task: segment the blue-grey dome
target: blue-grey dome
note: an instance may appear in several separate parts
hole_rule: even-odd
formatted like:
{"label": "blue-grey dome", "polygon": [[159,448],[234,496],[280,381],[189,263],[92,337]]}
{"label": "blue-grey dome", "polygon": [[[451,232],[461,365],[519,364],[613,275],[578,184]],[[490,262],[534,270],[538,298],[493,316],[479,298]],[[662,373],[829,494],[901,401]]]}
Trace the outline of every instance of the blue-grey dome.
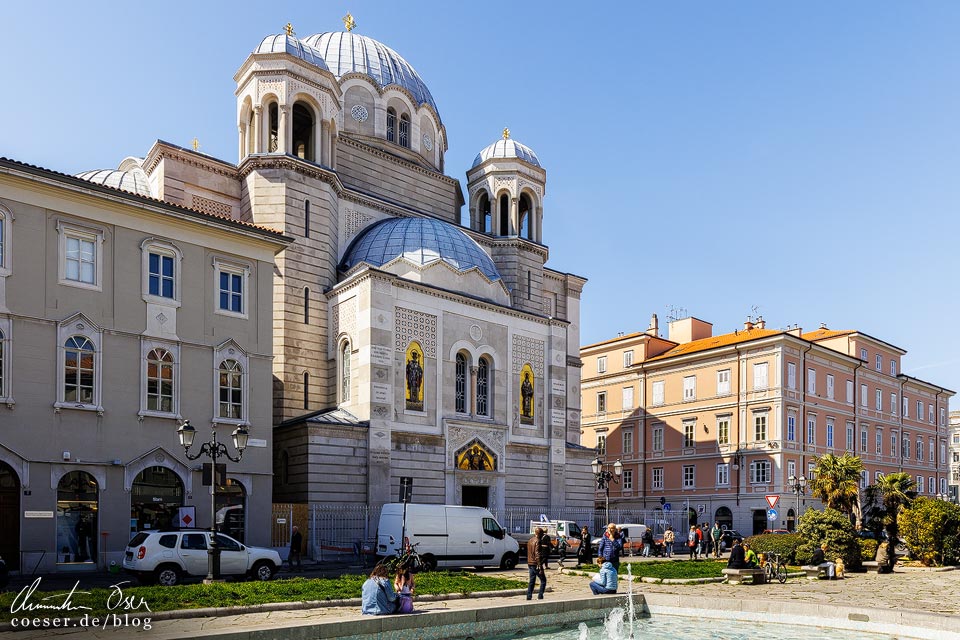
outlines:
{"label": "blue-grey dome", "polygon": [[303,42],[317,50],[326,62],[331,72],[339,79],[348,73],[357,72],[370,76],[382,87],[398,85],[410,92],[419,105],[428,103],[439,116],[439,112],[430,91],[413,67],[395,51],[383,44],[371,38],[350,32],[327,32],[304,37]]}
{"label": "blue-grey dome", "polygon": [[538,167],[542,167],[534,151],[528,147],[510,138],[498,140],[485,148],[477,155],[472,166],[475,167],[492,158],[500,158],[509,159],[518,158]]}
{"label": "blue-grey dome", "polygon": [[324,70],[330,70],[320,53],[295,37],[284,34],[278,34],[265,37],[253,54],[280,53],[288,53]]}
{"label": "blue-grey dome", "polygon": [[362,261],[378,268],[400,257],[422,266],[441,260],[462,272],[477,267],[490,281],[501,280],[500,276],[491,258],[474,240],[454,225],[430,218],[390,218],[373,224],[356,238],[346,252],[340,268],[346,272]]}

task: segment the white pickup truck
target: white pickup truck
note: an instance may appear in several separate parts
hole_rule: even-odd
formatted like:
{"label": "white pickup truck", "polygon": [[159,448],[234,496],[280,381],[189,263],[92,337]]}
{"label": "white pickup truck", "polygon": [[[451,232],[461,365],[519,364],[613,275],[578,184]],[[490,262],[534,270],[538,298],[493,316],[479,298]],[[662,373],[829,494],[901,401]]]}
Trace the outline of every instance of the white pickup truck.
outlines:
{"label": "white pickup truck", "polygon": [[567,555],[572,556],[576,555],[580,545],[580,528],[575,521],[557,520],[542,521],[538,520],[529,520],[529,532],[510,534],[519,542],[521,555],[526,553],[526,544],[533,535],[537,528],[543,528],[550,537],[555,549],[558,536],[563,535],[568,541]]}

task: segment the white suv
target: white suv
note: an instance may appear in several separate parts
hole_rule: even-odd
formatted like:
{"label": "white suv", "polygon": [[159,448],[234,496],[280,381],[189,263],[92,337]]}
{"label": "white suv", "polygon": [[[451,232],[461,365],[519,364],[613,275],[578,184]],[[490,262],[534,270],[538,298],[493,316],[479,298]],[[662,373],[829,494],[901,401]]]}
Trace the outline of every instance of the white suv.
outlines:
{"label": "white suv", "polygon": [[[185,576],[205,576],[208,572],[208,544],[210,540],[210,531],[193,530],[143,531],[136,534],[128,544],[122,564],[125,570],[138,576],[141,582],[158,582],[162,585],[171,586],[181,582]],[[260,580],[270,580],[283,563],[279,554],[271,549],[246,546],[223,534],[217,533],[217,544],[220,549],[220,571],[223,576],[248,576]]]}

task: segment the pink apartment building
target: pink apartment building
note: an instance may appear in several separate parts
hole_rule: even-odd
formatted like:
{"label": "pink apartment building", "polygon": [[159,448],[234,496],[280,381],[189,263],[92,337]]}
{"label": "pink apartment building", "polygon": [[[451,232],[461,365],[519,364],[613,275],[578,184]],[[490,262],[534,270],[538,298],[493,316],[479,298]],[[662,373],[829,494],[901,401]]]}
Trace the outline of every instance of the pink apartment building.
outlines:
{"label": "pink apartment building", "polygon": [[[863,459],[862,489],[886,472],[905,471],[914,476],[919,494],[933,496],[948,493],[948,403],[954,391],[901,373],[903,349],[856,330],[829,330],[825,325],[814,331],[767,329],[762,317],[731,333],[714,336],[710,323],[691,317],[670,322],[667,338],[660,337],[655,314],[648,330],[582,347],[582,444],[597,447],[600,458],[609,464],[619,459],[624,467],[619,483],[610,487],[610,508],[653,510],[666,503],[674,511],[689,509],[692,522],[718,521],[747,535],[769,528],[794,528],[798,511],[822,506],[807,493],[798,495],[789,477],[810,477],[815,455],[852,453]],[[775,520],[769,520],[767,495],[779,495]]]}

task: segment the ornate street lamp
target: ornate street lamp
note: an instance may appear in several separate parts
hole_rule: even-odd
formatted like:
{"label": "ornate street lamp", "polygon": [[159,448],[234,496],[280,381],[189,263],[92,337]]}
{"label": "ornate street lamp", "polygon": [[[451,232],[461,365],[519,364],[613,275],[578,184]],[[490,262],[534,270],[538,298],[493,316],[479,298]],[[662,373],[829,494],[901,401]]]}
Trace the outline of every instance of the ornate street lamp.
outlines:
{"label": "ornate street lamp", "polygon": [[792,475],[788,477],[788,482],[790,483],[792,492],[796,495],[796,508],[795,525],[794,530],[796,530],[800,515],[800,496],[804,494],[807,483],[807,478],[802,475],[799,477]]}
{"label": "ornate street lamp", "polygon": [[619,458],[613,465],[613,472],[604,469],[604,462],[598,458],[592,462],[592,468],[597,484],[597,489],[603,489],[605,492],[605,522],[609,524],[609,490],[611,482],[619,483],[619,478],[622,473],[623,466]]}
{"label": "ornate street lamp", "polygon": [[232,434],[233,444],[238,453],[236,457],[231,456],[225,445],[217,441],[216,428],[211,428],[211,441],[202,443],[200,450],[195,454],[190,454],[189,449],[193,446],[196,435],[196,429],[191,425],[189,420],[184,420],[177,432],[180,443],[184,448],[185,456],[190,460],[195,460],[203,456],[211,458],[211,512],[210,539],[208,551],[208,574],[204,582],[212,582],[220,579],[220,549],[216,539],[216,518],[217,458],[224,457],[233,462],[239,463],[248,444],[249,438],[249,432],[246,427],[242,425],[236,428]]}

